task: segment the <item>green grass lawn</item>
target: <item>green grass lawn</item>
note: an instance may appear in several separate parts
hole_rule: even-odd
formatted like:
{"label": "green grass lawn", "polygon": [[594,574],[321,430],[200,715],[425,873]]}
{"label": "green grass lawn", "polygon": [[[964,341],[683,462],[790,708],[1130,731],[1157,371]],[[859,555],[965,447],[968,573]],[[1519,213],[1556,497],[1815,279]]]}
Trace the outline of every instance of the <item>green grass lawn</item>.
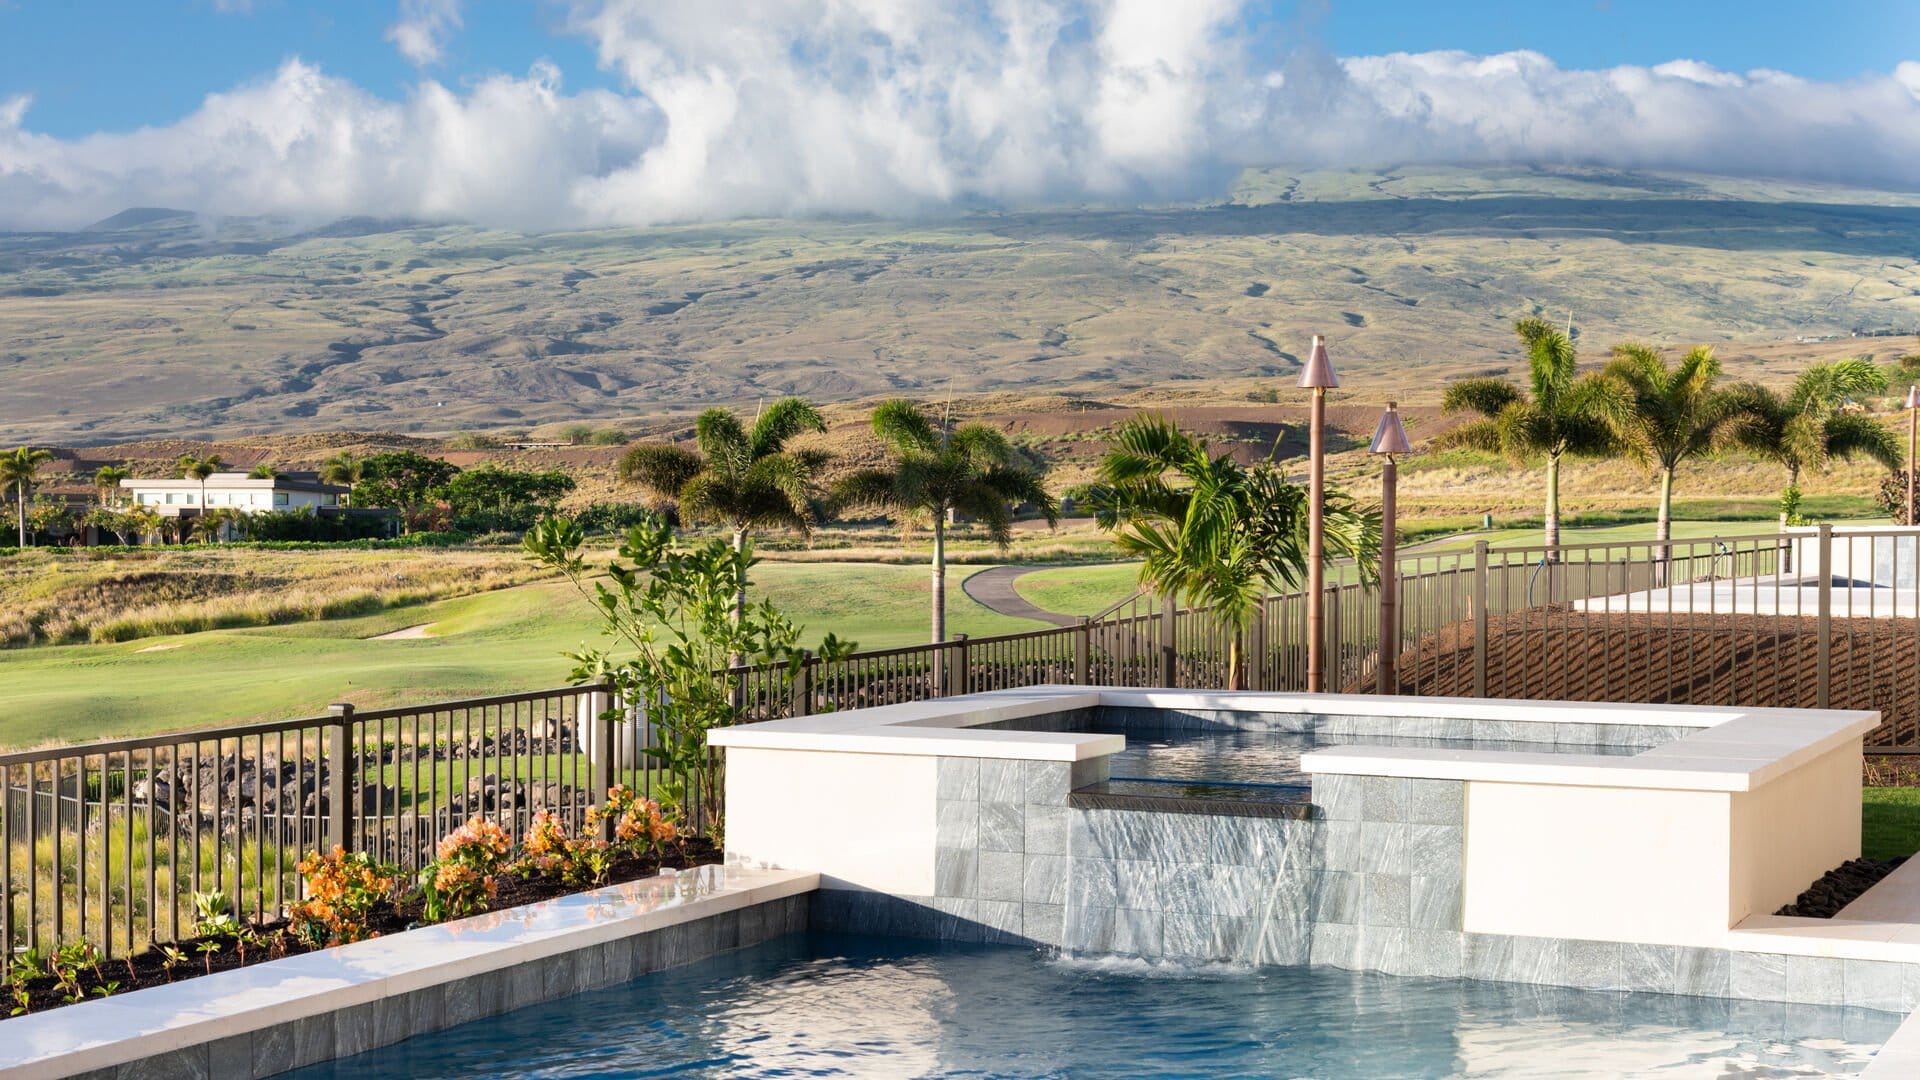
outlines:
{"label": "green grass lawn", "polygon": [[1868,787],[1863,791],[1863,816],[1862,855],[1869,858],[1883,859],[1913,854],[1920,849],[1920,787]]}
{"label": "green grass lawn", "polygon": [[[0,651],[0,677],[8,707],[0,719],[0,745],[18,747],[322,713],[331,701],[373,707],[562,685],[571,666],[561,652],[597,642],[598,620],[585,601],[563,584],[542,583],[347,619],[150,638],[120,644],[41,647]],[[925,566],[769,563],[755,569],[756,595],[768,596],[805,626],[808,645],[830,631],[865,648],[897,646],[927,639],[929,576]],[[958,586],[964,571],[949,574],[949,630],[979,636],[1034,629],[1037,623],[996,615],[971,601]],[[374,641],[376,635],[424,622],[434,636],[416,640]]]}

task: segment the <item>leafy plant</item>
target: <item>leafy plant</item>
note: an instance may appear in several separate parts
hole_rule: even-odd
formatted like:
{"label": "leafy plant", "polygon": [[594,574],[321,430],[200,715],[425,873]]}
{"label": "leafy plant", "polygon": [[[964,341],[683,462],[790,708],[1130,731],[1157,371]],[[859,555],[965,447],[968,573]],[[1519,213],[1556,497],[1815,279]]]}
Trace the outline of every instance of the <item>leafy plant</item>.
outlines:
{"label": "leafy plant", "polygon": [[1784,394],[1750,383],[1731,388],[1736,416],[1728,425],[1729,440],[1787,468],[1787,487],[1797,487],[1803,469],[1826,470],[1834,459],[1868,458],[1893,471],[1903,465],[1904,448],[1892,430],[1878,420],[1848,409],[1848,403],[1857,397],[1886,390],[1886,373],[1864,360],[1849,358],[1807,367]]}
{"label": "leafy plant", "polygon": [[442,839],[436,847],[436,859],[421,870],[419,879],[424,900],[424,916],[427,921],[436,922],[473,915],[485,910],[497,892],[495,876],[505,865],[512,846],[510,837],[498,824],[482,815],[477,815]]}
{"label": "leafy plant", "polygon": [[69,1004],[84,999],[85,993],[80,982],[83,971],[95,966],[97,954],[94,946],[89,942],[76,942],[56,948],[49,961],[49,969],[56,982],[55,989]]}
{"label": "leafy plant", "polygon": [[241,928],[241,923],[234,917],[232,901],[222,890],[216,889],[205,892],[193,892],[192,897],[196,916],[193,925],[194,936],[231,936],[237,934]]}
{"label": "leafy plant", "polygon": [[602,882],[611,866],[613,854],[608,846],[592,840],[569,836],[563,822],[549,811],[541,810],[534,815],[524,847],[523,874],[535,874],[556,879],[569,886],[582,887]]}
{"label": "leafy plant", "polygon": [[[1159,416],[1145,415],[1122,424],[1099,471],[1101,483],[1087,493],[1098,525],[1111,533],[1120,551],[1141,559],[1140,582],[1146,586],[1211,612],[1231,628],[1228,661],[1229,689],[1242,687],[1241,639],[1269,592],[1298,585],[1308,567],[1308,496],[1305,488],[1287,482],[1278,467],[1268,463],[1243,468],[1228,455],[1214,456],[1204,440],[1191,436]],[[1362,512],[1341,491],[1329,490],[1325,501],[1327,553],[1355,558],[1366,580],[1376,579],[1381,527],[1378,515]]]}
{"label": "leafy plant", "polygon": [[162,966],[169,982],[173,982],[173,970],[188,960],[187,954],[179,947],[172,945],[161,945],[160,949],[162,956]]}
{"label": "leafy plant", "polygon": [[625,785],[617,785],[609,790],[606,803],[591,809],[587,818],[589,825],[597,825],[604,821],[612,821],[615,845],[634,857],[663,851],[666,846],[679,838],[677,823],[664,813],[656,801],[642,798],[636,790]]}
{"label": "leafy plant", "polygon": [[211,975],[213,957],[221,951],[222,945],[216,940],[202,940],[197,947],[197,951],[202,955],[206,974]]}
{"label": "leafy plant", "polygon": [[600,648],[569,653],[575,682],[608,682],[616,689],[612,718],[629,719],[624,702],[644,711],[658,738],[645,750],[663,766],[662,799],[683,820],[693,820],[695,807],[719,807],[719,771],[705,741],[709,730],[734,723],[739,718],[740,665],[769,665],[778,680],[791,680],[804,661],[799,627],[765,599],[736,613],[734,592],[756,561],[749,542],[737,548],[719,540],[690,544],[678,540],[665,520],[654,516],[630,529],[601,580],[589,580],[590,569],[581,553],[584,535],[577,523],[563,517],[544,520],[528,533],[523,545],[532,559],[563,574],[603,615],[603,634],[631,652],[622,658]]}
{"label": "leafy plant", "polygon": [[289,929],[296,939],[311,947],[319,948],[362,940],[372,936],[367,924],[375,906],[392,895],[395,870],[374,860],[367,852],[347,852],[336,846],[330,854],[312,852],[295,867],[305,880],[305,899],[288,909]]}

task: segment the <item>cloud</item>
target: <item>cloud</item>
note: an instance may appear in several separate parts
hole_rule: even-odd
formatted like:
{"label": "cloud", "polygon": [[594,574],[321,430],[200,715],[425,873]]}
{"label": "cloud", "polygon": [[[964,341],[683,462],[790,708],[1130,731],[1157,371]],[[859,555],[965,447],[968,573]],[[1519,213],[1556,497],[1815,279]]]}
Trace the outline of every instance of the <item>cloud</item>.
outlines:
{"label": "cloud", "polygon": [[417,66],[425,67],[438,63],[443,55],[445,37],[462,26],[459,0],[400,0],[400,19],[386,30],[386,37],[407,60]]}
{"label": "cloud", "polygon": [[[1485,56],[1448,52],[1337,58],[1304,46],[1275,59],[1251,43],[1239,0],[983,0],[964,6],[933,0],[759,0],[751,20],[712,0],[599,0],[570,8],[568,30],[589,39],[622,88],[568,93],[552,65],[452,87],[424,78],[400,102],[381,98],[295,59],[267,78],[210,96],[196,112],[167,127],[60,140],[32,132],[24,98],[0,106],[0,224],[16,227],[74,226],[135,204],[316,218],[348,214],[456,219],[527,229],[823,213],[905,214],[937,207],[1218,196],[1239,167],[1264,164],[1573,163],[1920,186],[1920,61],[1847,82],[1818,82],[1771,71],[1725,72],[1689,58],[1655,66],[1572,71],[1533,51]],[[429,63],[460,16],[455,4],[408,3],[391,37],[416,62]],[[418,41],[399,35],[399,26],[420,26]]]}

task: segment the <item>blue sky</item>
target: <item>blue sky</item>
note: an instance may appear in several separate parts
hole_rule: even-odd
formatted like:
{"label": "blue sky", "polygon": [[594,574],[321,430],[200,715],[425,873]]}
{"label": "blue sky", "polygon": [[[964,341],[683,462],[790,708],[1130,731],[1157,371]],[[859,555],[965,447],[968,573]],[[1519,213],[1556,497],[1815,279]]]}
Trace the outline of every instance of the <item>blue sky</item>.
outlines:
{"label": "blue sky", "polygon": [[[618,74],[600,69],[593,42],[567,29],[568,6],[555,0],[498,0],[464,5],[461,27],[447,35],[442,62],[416,69],[384,36],[400,14],[394,0],[250,0],[0,0],[0,99],[31,94],[28,128],[62,138],[169,123],[193,111],[206,95],[269,76],[284,60],[297,56],[382,97],[399,99],[424,75],[457,88],[489,73],[523,74],[539,59],[558,65],[567,90],[622,87]],[[1341,56],[1454,49],[1483,54],[1526,48],[1545,53],[1565,69],[1654,64],[1684,57],[1736,72],[1765,67],[1820,80],[1846,80],[1920,56],[1920,0],[1850,0],[1822,4],[1711,0],[1331,0],[1303,3],[1263,0],[1247,13],[1265,48],[1310,41]]]}
{"label": "blue sky", "polygon": [[314,219],[366,214],[544,229],[820,214],[910,214],[956,206],[1218,199],[1242,168],[1552,165],[1710,173],[1920,190],[1920,0],[1852,0],[1824,5],[1698,0],[447,0],[0,0],[0,228],[73,228],[137,205]]}

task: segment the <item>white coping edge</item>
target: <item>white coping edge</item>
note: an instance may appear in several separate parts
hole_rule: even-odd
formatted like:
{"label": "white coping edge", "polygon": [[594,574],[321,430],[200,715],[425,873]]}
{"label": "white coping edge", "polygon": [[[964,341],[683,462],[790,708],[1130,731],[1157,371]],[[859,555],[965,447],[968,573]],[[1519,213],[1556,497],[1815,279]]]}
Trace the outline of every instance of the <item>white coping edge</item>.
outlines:
{"label": "white coping edge", "polygon": [[0,1021],[0,1077],[48,1077],[101,1069],[401,994],[816,890],[820,878],[814,873],[712,865],[620,884],[388,936]]}
{"label": "white coping edge", "polygon": [[1634,756],[1345,746],[1310,752],[1301,758],[1305,771],[1436,779],[1735,792],[1750,791],[1870,731],[1881,722],[1878,712],[1397,696],[1177,690],[1049,685],[769,721],[712,731],[708,740],[712,746],[798,751],[1075,761],[1117,753],[1125,747],[1123,736],[977,729],[983,725],[1074,709],[1102,706],[1564,723],[1694,727],[1700,731]]}
{"label": "white coping edge", "polygon": [[1920,1012],[1915,1012],[1908,1017],[1874,1055],[1860,1075],[1860,1080],[1909,1080],[1920,1075]]}

